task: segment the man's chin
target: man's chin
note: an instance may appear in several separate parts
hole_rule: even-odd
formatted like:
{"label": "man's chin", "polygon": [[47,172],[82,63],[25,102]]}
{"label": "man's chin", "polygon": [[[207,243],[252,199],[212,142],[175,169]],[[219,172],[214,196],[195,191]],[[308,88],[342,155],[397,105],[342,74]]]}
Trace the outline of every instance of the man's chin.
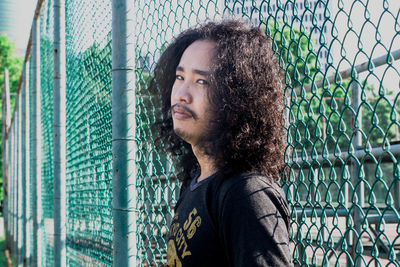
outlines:
{"label": "man's chin", "polygon": [[191,137],[191,135],[181,129],[174,128],[174,130],[175,134],[183,140],[188,143],[190,143]]}

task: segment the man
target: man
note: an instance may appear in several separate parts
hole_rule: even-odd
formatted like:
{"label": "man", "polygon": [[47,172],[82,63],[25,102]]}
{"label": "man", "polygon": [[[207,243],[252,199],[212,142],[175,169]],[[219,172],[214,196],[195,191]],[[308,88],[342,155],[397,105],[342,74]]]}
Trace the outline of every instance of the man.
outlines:
{"label": "man", "polygon": [[283,95],[279,78],[279,68],[271,47],[271,43],[260,29],[249,27],[239,21],[226,21],[221,23],[212,22],[183,32],[175,39],[162,55],[156,67],[151,87],[160,89],[162,112],[161,139],[173,157],[178,158],[179,178],[182,182],[181,194],[176,206],[168,238],[167,266],[290,266],[290,255],[288,243],[289,211],[284,195],[278,183],[283,170],[283,157],[285,149],[285,135],[282,127]]}

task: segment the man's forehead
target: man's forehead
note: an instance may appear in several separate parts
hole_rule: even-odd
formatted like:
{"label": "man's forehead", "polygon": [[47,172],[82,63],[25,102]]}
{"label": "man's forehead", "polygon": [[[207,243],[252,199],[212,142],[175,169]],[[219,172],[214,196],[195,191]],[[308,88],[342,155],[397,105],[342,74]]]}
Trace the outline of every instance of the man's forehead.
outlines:
{"label": "man's forehead", "polygon": [[215,43],[211,41],[205,40],[199,40],[194,42],[186,48],[184,52],[181,57],[180,61],[176,69],[178,71],[185,71],[185,72],[189,71],[197,73],[203,75],[209,75],[211,67],[213,56],[214,58]]}

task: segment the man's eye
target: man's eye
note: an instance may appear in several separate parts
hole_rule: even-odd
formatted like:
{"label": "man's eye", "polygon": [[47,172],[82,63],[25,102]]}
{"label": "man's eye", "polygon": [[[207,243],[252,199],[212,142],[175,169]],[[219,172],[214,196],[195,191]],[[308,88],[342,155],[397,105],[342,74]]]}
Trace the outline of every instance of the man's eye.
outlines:
{"label": "man's eye", "polygon": [[176,80],[184,80],[182,76],[180,75],[176,75]]}
{"label": "man's eye", "polygon": [[204,85],[208,85],[208,82],[205,80],[201,79],[197,81],[199,84]]}

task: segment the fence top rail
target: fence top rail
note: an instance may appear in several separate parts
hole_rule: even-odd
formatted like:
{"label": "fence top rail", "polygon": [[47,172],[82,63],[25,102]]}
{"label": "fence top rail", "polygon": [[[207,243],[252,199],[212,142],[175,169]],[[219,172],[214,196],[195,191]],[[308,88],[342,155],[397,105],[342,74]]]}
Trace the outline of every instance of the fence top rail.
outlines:
{"label": "fence top rail", "polygon": [[313,157],[311,152],[306,155],[306,159],[302,156],[302,152],[298,152],[299,156],[296,156],[301,160],[289,160],[289,164],[295,163],[300,166],[307,162],[311,166],[315,164],[320,164],[322,165],[328,161],[330,162],[335,161],[340,159],[346,162],[350,156],[354,156],[355,158],[360,159],[367,155],[372,155],[375,157],[380,157],[382,156],[389,157],[389,151],[393,157],[400,155],[400,144],[392,144],[385,147],[386,148],[380,147],[374,147],[367,151],[364,149],[358,149],[353,152],[338,152],[330,153],[326,155],[318,155],[317,157]]}

